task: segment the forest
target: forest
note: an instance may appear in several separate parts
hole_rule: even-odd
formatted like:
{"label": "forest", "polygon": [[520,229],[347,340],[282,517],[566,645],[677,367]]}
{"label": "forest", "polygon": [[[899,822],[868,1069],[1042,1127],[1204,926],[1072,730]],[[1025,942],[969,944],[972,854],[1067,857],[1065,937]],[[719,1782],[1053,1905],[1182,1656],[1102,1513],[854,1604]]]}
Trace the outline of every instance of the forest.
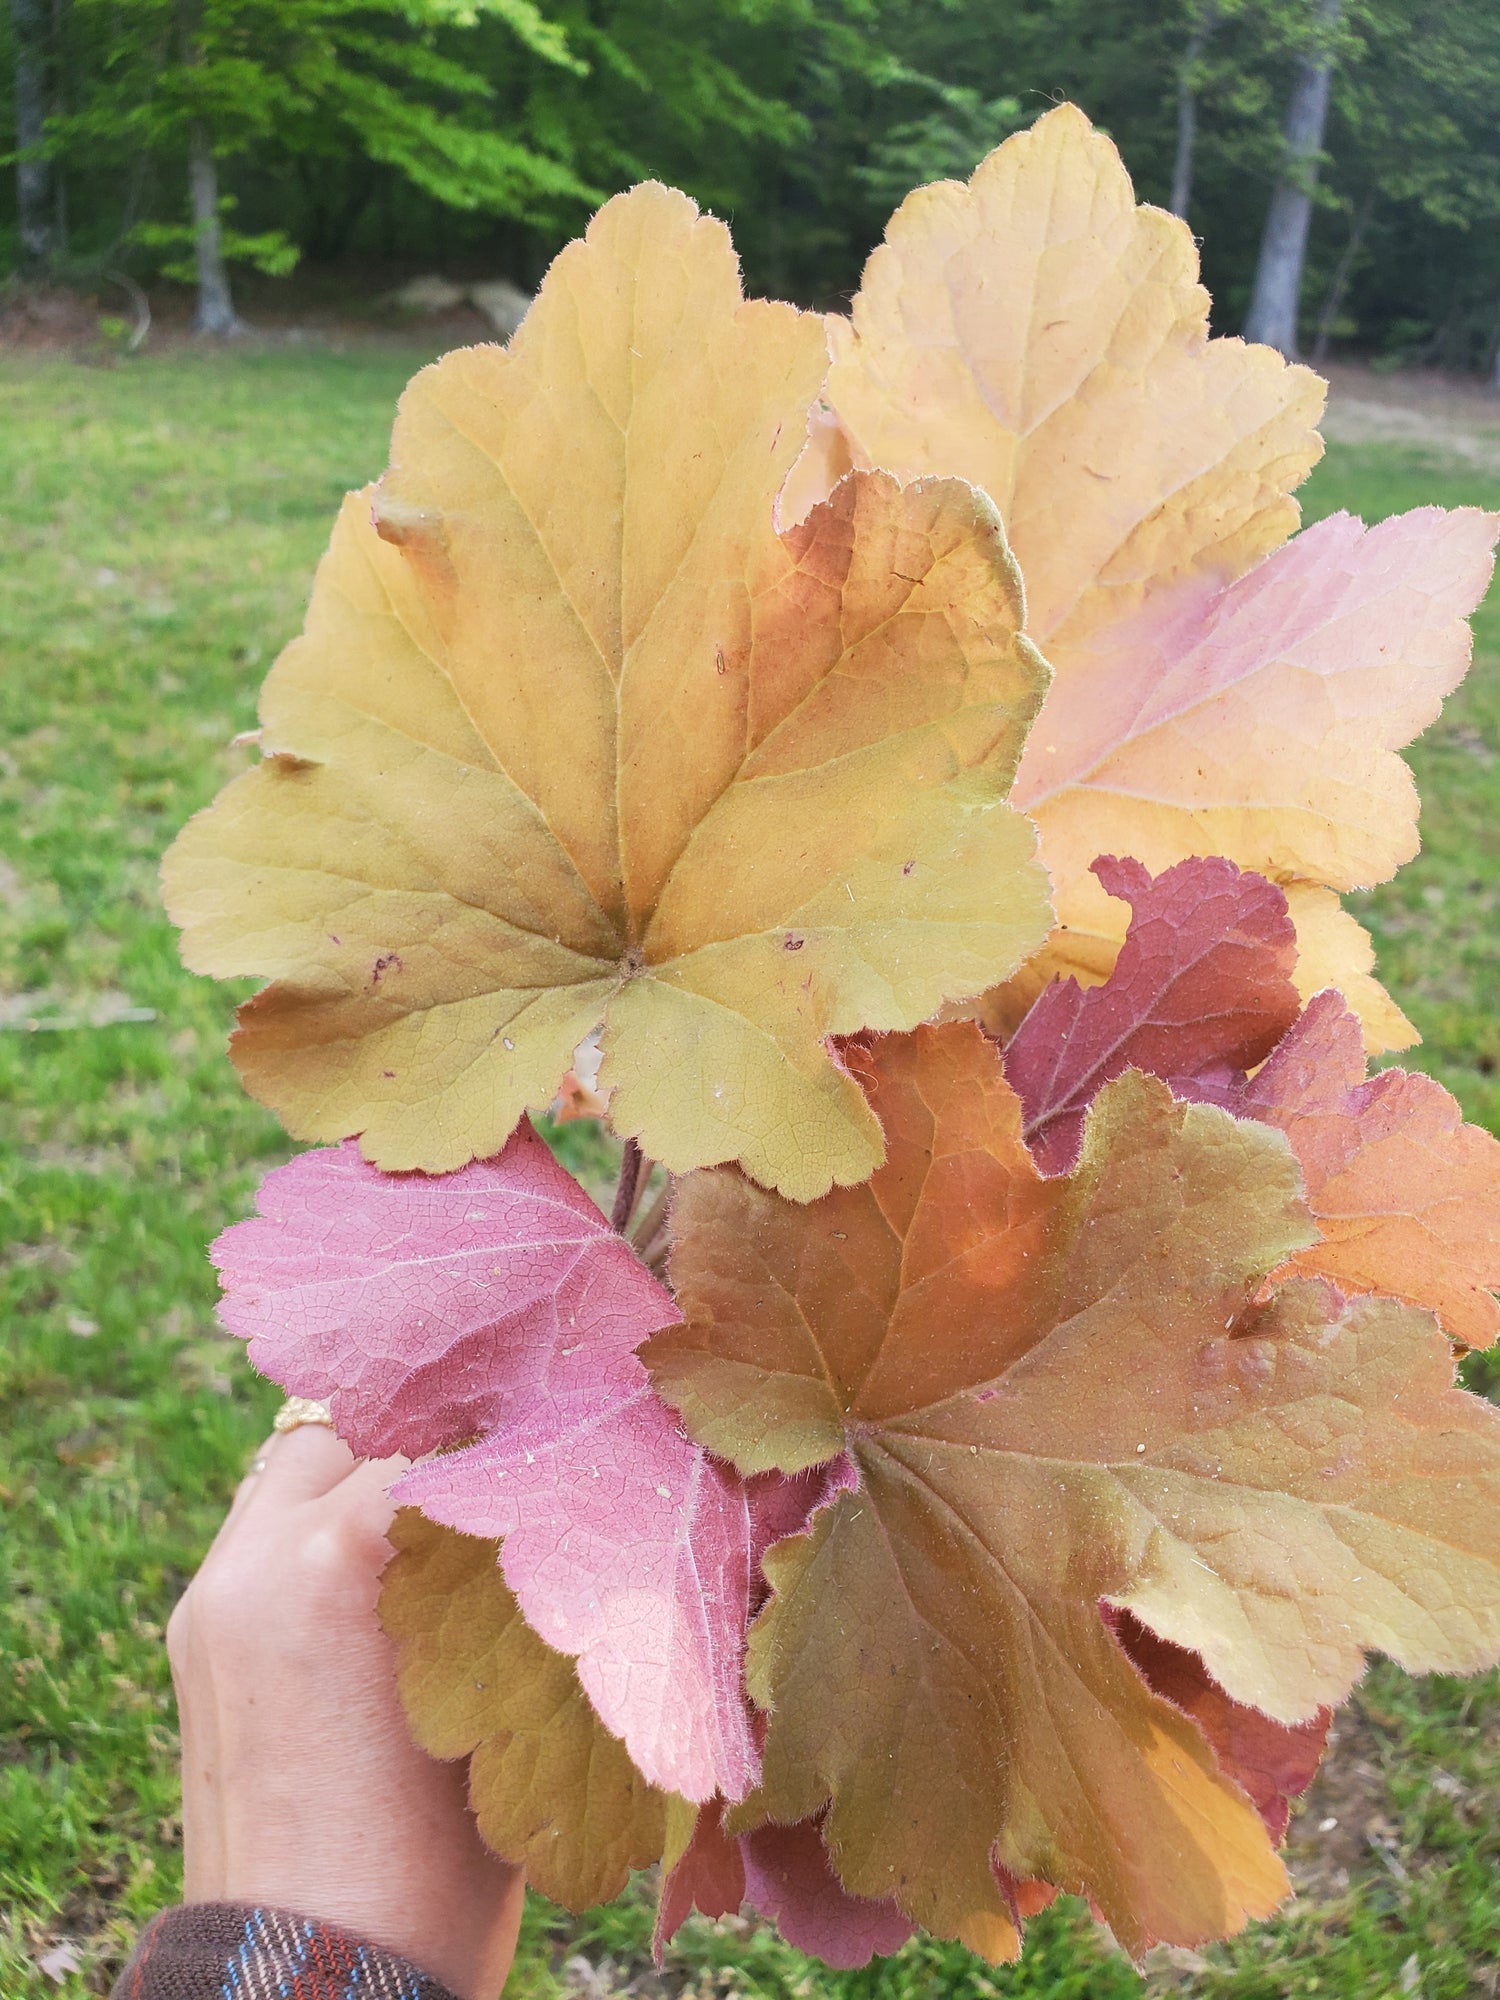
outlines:
{"label": "forest", "polygon": [[1487,0],[781,0],[9,0],[0,31],[7,88],[1,129],[0,266],[10,285],[192,285],[201,333],[237,331],[236,284],[320,271],[367,290],[432,269],[534,289],[551,257],[610,193],[655,175],[732,222],[749,289],[833,307],[847,298],[894,202],[917,182],[967,173],[1001,138],[1070,97],[1118,143],[1141,196],[1186,216],[1200,239],[1218,326],[1318,360],[1341,352],[1500,377],[1500,10]]}

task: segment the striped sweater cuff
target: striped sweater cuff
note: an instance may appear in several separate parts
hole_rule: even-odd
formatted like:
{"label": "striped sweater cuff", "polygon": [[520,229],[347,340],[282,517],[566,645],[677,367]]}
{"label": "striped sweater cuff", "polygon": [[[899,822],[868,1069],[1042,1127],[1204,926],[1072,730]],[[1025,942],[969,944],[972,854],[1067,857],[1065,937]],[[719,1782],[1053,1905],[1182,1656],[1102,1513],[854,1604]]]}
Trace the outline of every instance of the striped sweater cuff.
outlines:
{"label": "striped sweater cuff", "polygon": [[447,1988],[400,1957],[337,1927],[285,1911],[249,1905],[199,1904],[164,1910],[148,1924],[113,1990],[112,2000],[455,2000]]}

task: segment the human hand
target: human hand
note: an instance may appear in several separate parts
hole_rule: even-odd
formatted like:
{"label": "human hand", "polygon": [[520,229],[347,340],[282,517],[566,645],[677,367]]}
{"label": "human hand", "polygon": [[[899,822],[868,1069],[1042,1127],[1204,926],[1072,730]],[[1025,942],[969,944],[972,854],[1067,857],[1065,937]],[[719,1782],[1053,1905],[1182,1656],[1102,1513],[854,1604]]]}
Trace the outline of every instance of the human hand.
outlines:
{"label": "human hand", "polygon": [[496,1859],[483,1845],[466,1805],[464,1764],[434,1762],[413,1744],[398,1701],[393,1650],[375,1615],[379,1574],[390,1553],[384,1532],[394,1511],[385,1491],[405,1462],[358,1462],[326,1427],[307,1425],[270,1439],[243,1484],[207,1557],[171,1617],[166,1635],[181,1721],[186,1902],[266,1903],[339,1925],[409,1959],[465,2000],[495,2000],[514,1954],[524,1888],[520,1870]]}

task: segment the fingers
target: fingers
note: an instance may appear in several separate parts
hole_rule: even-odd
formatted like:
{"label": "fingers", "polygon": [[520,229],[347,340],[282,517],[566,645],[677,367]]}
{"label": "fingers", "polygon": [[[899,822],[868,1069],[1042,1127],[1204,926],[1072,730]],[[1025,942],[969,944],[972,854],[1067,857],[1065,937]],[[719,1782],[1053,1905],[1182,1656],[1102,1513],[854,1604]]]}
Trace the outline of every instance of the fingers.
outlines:
{"label": "fingers", "polygon": [[213,1545],[217,1548],[234,1530],[236,1538],[299,1505],[327,1499],[350,1522],[382,1539],[396,1508],[387,1492],[411,1462],[400,1456],[382,1460],[357,1460],[352,1452],[327,1426],[306,1424],[284,1433],[273,1433],[260,1448],[238,1488]]}
{"label": "fingers", "polygon": [[[324,1425],[305,1424],[285,1433],[272,1434],[256,1457],[263,1470],[251,1472],[243,1486],[243,1511],[278,1510],[320,1498],[340,1483],[357,1464],[352,1450]],[[239,1494],[230,1518],[242,1510]]]}
{"label": "fingers", "polygon": [[377,1514],[383,1510],[383,1520],[388,1520],[397,1505],[389,1499],[389,1490],[409,1468],[411,1462],[401,1455],[384,1459],[360,1461],[341,1484],[339,1491],[339,1501],[360,1514]]}

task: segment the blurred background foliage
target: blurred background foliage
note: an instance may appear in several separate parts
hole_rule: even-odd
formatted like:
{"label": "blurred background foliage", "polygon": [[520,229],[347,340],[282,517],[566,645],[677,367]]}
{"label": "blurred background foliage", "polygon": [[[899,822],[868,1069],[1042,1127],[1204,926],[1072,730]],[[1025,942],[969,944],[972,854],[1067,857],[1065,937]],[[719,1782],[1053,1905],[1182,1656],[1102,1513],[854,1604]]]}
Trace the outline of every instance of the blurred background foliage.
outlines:
{"label": "blurred background foliage", "polygon": [[[10,75],[0,142],[12,166],[0,191],[0,272],[88,284],[115,270],[136,281],[203,277],[194,255],[211,248],[227,271],[322,274],[354,290],[424,270],[535,286],[549,259],[609,192],[653,174],[684,187],[734,226],[750,289],[835,307],[849,295],[894,203],[915,182],[968,171],[999,140],[1063,96],[1075,99],[1116,138],[1143,197],[1184,211],[1202,240],[1219,331],[1239,331],[1250,307],[1273,190],[1292,188],[1309,209],[1306,258],[1290,276],[1297,325],[1279,344],[1496,373],[1500,333],[1500,8],[1488,0],[548,0],[6,0],[0,56]],[[1295,110],[1317,100],[1325,76],[1327,108],[1297,140]]]}

